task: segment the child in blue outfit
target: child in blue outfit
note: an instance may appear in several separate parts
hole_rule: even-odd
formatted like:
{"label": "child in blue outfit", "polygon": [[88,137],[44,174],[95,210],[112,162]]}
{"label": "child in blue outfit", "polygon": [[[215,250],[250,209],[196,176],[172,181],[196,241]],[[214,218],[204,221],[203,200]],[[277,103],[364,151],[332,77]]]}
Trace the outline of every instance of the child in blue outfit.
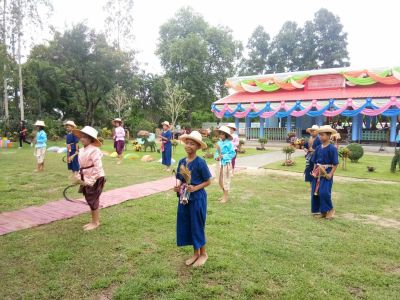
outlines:
{"label": "child in blue outfit", "polygon": [[170,168],[172,159],[172,145],[171,140],[173,139],[173,135],[170,129],[170,124],[167,120],[162,123],[163,129],[163,133],[159,136],[161,140],[162,163],[162,164],[166,166],[166,171],[170,172]]}
{"label": "child in blue outfit", "polygon": [[220,200],[221,203],[227,203],[228,199],[230,187],[232,170],[232,161],[236,154],[234,146],[232,142],[233,137],[231,134],[230,129],[226,126],[221,126],[216,130],[219,134],[220,139],[217,144],[217,150],[213,158],[217,161],[216,172],[216,177],[218,178],[219,184],[223,192],[223,196]]}
{"label": "child in blue outfit", "polygon": [[68,165],[68,170],[70,170],[76,175],[79,171],[79,165],[78,158],[79,148],[78,143],[79,145],[79,139],[77,136],[73,135],[72,131],[77,127],[75,123],[72,121],[67,121],[64,125],[66,129],[67,133],[66,138],[67,153]]}
{"label": "child in blue outfit", "polygon": [[318,131],[319,127],[318,125],[313,125],[312,127],[307,129],[307,133],[308,131],[310,133],[310,137],[307,143],[305,143],[304,148],[306,151],[306,167],[304,173],[305,177],[305,181],[308,182],[312,183],[313,178],[311,174],[314,168],[314,166],[312,162],[312,157],[316,148],[320,145],[321,145],[321,141],[318,135]]}
{"label": "child in blue outfit", "polygon": [[177,212],[177,246],[183,246],[192,245],[194,250],[193,256],[185,261],[187,266],[199,267],[204,265],[208,258],[205,247],[206,242],[205,233],[205,228],[207,209],[207,194],[204,188],[211,184],[211,174],[205,161],[196,155],[196,150],[208,148],[202,140],[201,133],[194,131],[189,134],[183,134],[180,138],[185,144],[185,150],[188,156],[180,160],[178,165],[176,179],[177,177],[177,183],[174,189],[178,194],[179,200]]}
{"label": "child in blue outfit", "polygon": [[311,205],[312,213],[321,213],[319,217],[331,220],[334,217],[335,211],[332,204],[331,193],[333,182],[333,176],[339,163],[338,158],[338,152],[335,146],[329,142],[332,134],[337,132],[328,125],[325,126],[321,126],[318,131],[322,144],[315,149],[315,152],[312,158],[312,162],[314,165],[311,197]]}
{"label": "child in blue outfit", "polygon": [[35,143],[35,154],[37,161],[37,167],[36,172],[40,172],[44,171],[44,163],[47,144],[47,135],[45,131],[44,132],[45,125],[44,121],[39,120],[33,125],[36,127],[37,131],[34,143]]}

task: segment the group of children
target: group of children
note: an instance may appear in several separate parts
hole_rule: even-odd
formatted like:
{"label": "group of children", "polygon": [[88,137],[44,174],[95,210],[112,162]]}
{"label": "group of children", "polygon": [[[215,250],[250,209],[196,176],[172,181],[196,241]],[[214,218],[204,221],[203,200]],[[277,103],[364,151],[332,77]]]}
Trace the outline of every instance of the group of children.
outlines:
{"label": "group of children", "polygon": [[[186,265],[196,267],[204,265],[208,258],[206,250],[205,226],[207,211],[207,195],[205,188],[210,185],[212,176],[205,160],[196,155],[197,150],[208,148],[198,131],[193,131],[189,134],[183,134],[179,139],[184,143],[186,157],[179,161],[176,174],[176,183],[174,190],[178,196],[177,221],[176,232],[178,246],[192,245],[194,250],[193,256],[186,260]],[[98,133],[93,127],[86,126],[81,130],[76,129],[76,124],[72,121],[68,121],[64,124],[67,131],[66,141],[67,147],[68,169],[72,171],[74,179],[79,185],[91,210],[92,221],[84,226],[84,230],[91,230],[99,227],[99,199],[105,183],[105,175],[101,159],[103,155],[99,148],[101,144],[97,137]],[[311,183],[311,212],[321,218],[332,219],[335,212],[332,205],[331,194],[333,179],[338,163],[338,151],[330,142],[330,137],[337,132],[329,126],[314,126],[309,129],[310,138],[306,147],[306,159],[305,180]],[[239,140],[234,123],[216,128],[219,138],[214,156],[216,163],[216,177],[223,192],[223,197],[219,200],[223,203],[228,201],[231,177],[233,173]],[[37,128],[35,150],[38,163],[38,171],[43,171],[47,137],[43,129],[45,125],[43,121],[38,121],[34,124]],[[170,146],[172,135],[168,121],[163,123],[163,132],[160,137],[162,143],[163,163],[168,169],[171,164],[171,151]],[[113,122],[115,127],[114,134],[115,147],[119,156],[119,161],[123,150],[124,134],[121,120],[116,118]],[[79,140],[83,147],[79,148]]]}
{"label": "group of children", "polygon": [[[74,182],[80,185],[79,191],[83,194],[91,210],[91,222],[83,226],[86,231],[95,229],[100,225],[99,216],[99,200],[106,181],[101,159],[103,155],[99,148],[102,145],[98,138],[98,131],[88,125],[78,131],[76,124],[72,121],[68,121],[63,124],[66,130],[67,161],[68,169],[72,171],[72,178]],[[35,147],[35,154],[37,161],[37,171],[40,172],[44,170],[44,162],[47,144],[47,136],[44,130],[45,126],[44,121],[39,120],[35,122],[36,132],[36,136],[34,141]],[[83,147],[79,148],[79,141]]]}
{"label": "group of children", "polygon": [[311,188],[311,212],[315,217],[322,218],[329,220],[333,219],[335,212],[333,207],[331,194],[333,182],[333,176],[339,163],[338,158],[338,152],[336,147],[331,142],[331,136],[337,133],[335,129],[328,125],[320,126],[314,125],[306,131],[310,132],[310,140],[305,144],[306,156],[305,181],[310,182]]}

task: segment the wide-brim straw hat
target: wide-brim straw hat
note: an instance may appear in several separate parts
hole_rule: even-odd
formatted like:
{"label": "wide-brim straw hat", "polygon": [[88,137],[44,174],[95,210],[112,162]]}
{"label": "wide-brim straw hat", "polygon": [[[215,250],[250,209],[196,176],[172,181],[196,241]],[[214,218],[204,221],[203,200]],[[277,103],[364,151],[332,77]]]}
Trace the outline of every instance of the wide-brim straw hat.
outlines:
{"label": "wide-brim straw hat", "polygon": [[113,126],[116,122],[118,122],[122,124],[123,123],[121,118],[116,118],[113,120],[112,121]]}
{"label": "wide-brim straw hat", "polygon": [[200,144],[202,150],[207,148],[207,144],[202,141],[202,135],[197,131],[193,131],[189,134],[184,134],[179,137],[179,138],[182,142],[186,143],[187,139],[192,140],[199,144]]}
{"label": "wide-brim straw hat", "polygon": [[328,133],[335,134],[338,132],[329,125],[324,125],[319,128],[317,132],[320,133]]}
{"label": "wide-brim straw hat", "polygon": [[65,122],[64,125],[65,126],[71,126],[75,128],[78,126],[74,123],[74,121],[69,120]]}
{"label": "wide-brim straw hat", "polygon": [[170,127],[170,123],[167,121],[165,121],[161,123],[161,125],[165,125],[169,127]]}
{"label": "wide-brim straw hat", "polygon": [[76,129],[73,130],[72,133],[79,138],[81,138],[83,133],[89,136],[94,139],[94,142],[92,144],[98,147],[99,147],[103,144],[98,140],[97,135],[98,137],[98,131],[92,127],[90,126],[85,126],[84,128],[80,130]]}
{"label": "wide-brim straw hat", "polygon": [[309,133],[312,131],[318,131],[320,127],[318,125],[314,125],[311,127],[306,129],[306,132]]}
{"label": "wide-brim straw hat", "polygon": [[230,132],[230,130],[228,126],[222,125],[224,126],[221,126],[214,131],[223,132],[227,134],[229,139],[232,140],[233,138],[233,137]]}
{"label": "wide-brim straw hat", "polygon": [[226,126],[236,131],[237,129],[235,124],[234,123],[230,123]]}
{"label": "wide-brim straw hat", "polygon": [[45,125],[44,121],[38,120],[37,120],[35,124],[34,125],[34,126],[38,126],[45,127]]}

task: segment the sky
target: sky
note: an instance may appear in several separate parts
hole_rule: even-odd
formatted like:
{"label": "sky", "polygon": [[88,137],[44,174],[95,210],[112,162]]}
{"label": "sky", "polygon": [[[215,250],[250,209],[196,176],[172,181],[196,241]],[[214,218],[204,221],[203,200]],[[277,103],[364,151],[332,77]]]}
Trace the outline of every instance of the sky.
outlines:
{"label": "sky", "polygon": [[[400,66],[400,40],[398,30],[398,19],[400,7],[400,1],[392,0],[369,1],[319,0],[292,0],[278,1],[254,0],[250,1],[218,0],[135,0],[133,13],[134,23],[132,30],[135,37],[134,47],[138,52],[137,58],[144,69],[150,72],[160,73],[163,71],[155,52],[158,40],[158,34],[160,26],[172,17],[179,8],[189,6],[199,13],[212,25],[223,25],[232,29],[234,39],[242,41],[245,46],[248,39],[256,26],[262,25],[271,36],[276,35],[284,22],[289,20],[294,21],[301,25],[307,20],[312,19],[315,12],[321,8],[326,8],[339,17],[344,27],[344,31],[348,33],[348,49],[352,68],[368,68]],[[105,17],[102,8],[105,0],[52,0],[54,11],[52,17],[47,21],[61,31],[81,21],[86,21],[87,25],[101,31],[103,27]]]}

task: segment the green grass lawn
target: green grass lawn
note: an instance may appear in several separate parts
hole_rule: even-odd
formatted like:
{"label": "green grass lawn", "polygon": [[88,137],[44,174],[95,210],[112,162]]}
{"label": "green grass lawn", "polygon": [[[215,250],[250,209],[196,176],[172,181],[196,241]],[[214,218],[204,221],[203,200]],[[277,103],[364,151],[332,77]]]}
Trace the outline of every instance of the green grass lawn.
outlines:
{"label": "green grass lawn", "polygon": [[[390,168],[392,156],[364,155],[358,163],[352,163],[348,159],[346,170],[343,170],[341,164],[337,170],[336,175],[351,177],[372,179],[381,180],[396,181],[400,181],[400,172],[392,173],[390,172]],[[305,166],[305,159],[303,156],[294,158],[296,165],[290,167],[281,165],[284,160],[284,154],[282,154],[282,161],[277,162],[270,164],[268,164],[265,168],[299,172],[303,173]],[[376,172],[368,172],[367,166],[373,166],[376,168]]]}
{"label": "green grass lawn", "polygon": [[[14,210],[33,205],[39,205],[49,201],[63,199],[62,192],[65,187],[70,184],[69,175],[66,164],[62,162],[62,157],[66,154],[60,154],[47,152],[45,163],[45,172],[38,174],[33,172],[36,166],[36,160],[33,154],[33,149],[25,144],[23,149],[11,148],[13,149],[0,149],[0,212]],[[139,161],[143,155],[150,154],[159,161],[162,155],[156,152],[151,153],[147,152],[134,152],[131,145],[125,153],[133,153],[138,156],[136,160],[125,159],[121,165],[116,165],[116,159],[104,155],[103,162],[107,180],[105,191],[116,188],[144,182],[168,176],[173,174],[163,171],[163,167],[159,162],[146,163]],[[179,144],[173,154],[173,158],[177,161],[185,156],[184,146]],[[101,149],[109,152],[113,152],[112,142],[108,140]],[[250,155],[258,153],[255,149],[247,149],[246,153],[241,155]],[[50,142],[48,146],[63,146],[63,142]],[[213,159],[207,159],[208,162],[213,163]],[[76,193],[76,197],[82,196]],[[203,151],[198,154],[204,155]]]}
{"label": "green grass lawn", "polygon": [[399,228],[388,228],[345,217],[349,212],[358,215],[373,215],[400,221],[400,188],[397,184],[386,185],[371,183],[335,183],[333,193],[337,216],[333,221],[317,220],[309,215],[309,187],[299,179],[277,175],[262,177],[239,174],[233,178],[231,201],[224,205],[217,202],[220,192],[215,183],[208,189],[209,197],[207,223],[207,230],[209,262],[200,270],[184,266],[184,261],[192,252],[191,247],[177,248],[175,242],[176,196],[171,192],[165,193],[128,202],[101,211],[102,226],[94,232],[83,232],[81,225],[88,221],[88,214],[32,229],[25,230],[0,237],[1,250],[0,255],[0,299],[210,299],[382,299],[398,299],[400,294],[400,249]]}

